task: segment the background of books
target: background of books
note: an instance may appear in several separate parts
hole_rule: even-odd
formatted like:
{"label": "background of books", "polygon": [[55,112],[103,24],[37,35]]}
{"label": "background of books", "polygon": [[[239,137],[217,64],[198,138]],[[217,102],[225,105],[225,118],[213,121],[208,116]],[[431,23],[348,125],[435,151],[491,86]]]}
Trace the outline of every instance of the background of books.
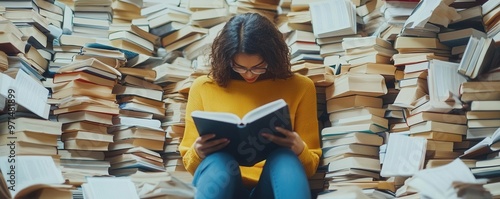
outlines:
{"label": "background of books", "polygon": [[[58,0],[26,0],[12,1],[0,0],[0,138],[0,156],[8,155],[8,88],[16,90],[16,151],[18,156],[50,156],[61,171],[63,182],[54,179],[46,182],[72,185],[74,189],[58,189],[66,197],[80,197],[83,191],[107,184],[96,180],[86,180],[86,176],[129,176],[141,197],[173,195],[188,198],[192,197],[191,176],[184,171],[177,148],[183,133],[185,103],[191,82],[198,76],[208,74],[207,54],[212,41],[227,20],[236,13],[257,12],[275,21],[291,50],[293,71],[307,76],[315,82],[318,96],[318,114],[324,154],[317,174],[310,179],[312,194],[318,198],[343,197],[356,193],[356,198],[418,198],[423,197],[448,198],[471,194],[499,197],[500,160],[499,156],[500,98],[500,72],[497,46],[500,42],[500,1],[492,0],[258,0]],[[56,194],[46,187],[35,194]],[[151,175],[158,177],[148,181]]]}

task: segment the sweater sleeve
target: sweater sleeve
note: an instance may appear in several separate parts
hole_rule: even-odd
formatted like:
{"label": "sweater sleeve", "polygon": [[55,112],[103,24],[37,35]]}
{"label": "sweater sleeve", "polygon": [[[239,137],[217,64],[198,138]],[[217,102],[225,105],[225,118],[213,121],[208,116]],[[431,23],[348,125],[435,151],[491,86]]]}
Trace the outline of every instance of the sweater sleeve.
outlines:
{"label": "sweater sleeve", "polygon": [[199,136],[193,120],[191,117],[191,112],[195,110],[203,110],[203,104],[201,96],[201,87],[204,81],[200,81],[200,79],[197,79],[198,81],[195,80],[192,85],[189,92],[185,116],[185,129],[183,138],[179,146],[179,150],[182,157],[183,163],[187,171],[193,174],[198,166],[202,160],[192,146],[195,141]]}
{"label": "sweater sleeve", "polygon": [[305,146],[303,150],[298,157],[304,167],[306,173],[308,177],[309,177],[316,173],[319,162],[320,157],[322,153],[320,145],[319,132],[318,122],[317,117],[317,105],[316,92],[314,84],[311,80],[305,83],[305,91],[298,105],[296,114],[294,131],[297,132],[304,142]]}

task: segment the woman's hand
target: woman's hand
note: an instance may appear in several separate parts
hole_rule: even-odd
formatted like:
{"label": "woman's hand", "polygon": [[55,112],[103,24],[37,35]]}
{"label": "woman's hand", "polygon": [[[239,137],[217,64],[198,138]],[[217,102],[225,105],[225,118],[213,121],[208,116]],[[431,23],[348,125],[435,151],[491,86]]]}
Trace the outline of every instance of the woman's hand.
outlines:
{"label": "woman's hand", "polygon": [[211,139],[215,137],[215,134],[209,134],[198,137],[193,144],[193,146],[195,150],[199,157],[203,159],[208,155],[223,148],[229,144],[229,140],[225,138],[217,139],[213,140]]}
{"label": "woman's hand", "polygon": [[280,127],[276,127],[276,130],[284,135],[285,137],[276,136],[269,133],[262,133],[262,136],[279,145],[285,147],[289,148],[297,155],[299,155],[303,150],[305,146],[304,142],[301,138],[296,132],[290,131]]}

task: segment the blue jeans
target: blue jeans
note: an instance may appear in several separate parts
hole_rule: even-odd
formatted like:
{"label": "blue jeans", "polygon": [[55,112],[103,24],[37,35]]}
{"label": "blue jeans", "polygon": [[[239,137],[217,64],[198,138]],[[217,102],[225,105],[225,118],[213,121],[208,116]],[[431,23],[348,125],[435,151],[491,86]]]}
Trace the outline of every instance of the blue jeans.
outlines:
{"label": "blue jeans", "polygon": [[230,199],[234,198],[243,199],[252,198],[265,199],[269,198],[284,199],[307,199],[311,197],[308,181],[302,165],[295,154],[289,149],[282,148],[272,152],[267,159],[258,183],[256,187],[251,190],[249,190],[243,186],[239,165],[231,155],[223,152],[218,152],[208,155],[201,163],[198,167],[194,175],[193,184],[197,188],[196,199],[206,199],[210,198],[219,199]]}

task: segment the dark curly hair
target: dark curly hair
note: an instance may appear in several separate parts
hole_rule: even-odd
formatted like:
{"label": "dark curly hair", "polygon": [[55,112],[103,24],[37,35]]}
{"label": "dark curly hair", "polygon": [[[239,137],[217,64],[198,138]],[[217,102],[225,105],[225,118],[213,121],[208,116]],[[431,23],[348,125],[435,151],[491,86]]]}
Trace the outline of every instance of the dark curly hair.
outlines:
{"label": "dark curly hair", "polygon": [[246,13],[232,17],[225,25],[218,36],[215,39],[212,45],[210,60],[212,67],[211,75],[218,85],[225,87],[231,79],[242,79],[242,76],[232,70],[231,64],[235,55],[239,53],[254,54],[259,54],[268,65],[267,71],[258,78],[261,79],[284,79],[290,77],[292,74],[290,67],[290,54],[289,49],[284,39],[283,35],[269,19],[256,13]]}

